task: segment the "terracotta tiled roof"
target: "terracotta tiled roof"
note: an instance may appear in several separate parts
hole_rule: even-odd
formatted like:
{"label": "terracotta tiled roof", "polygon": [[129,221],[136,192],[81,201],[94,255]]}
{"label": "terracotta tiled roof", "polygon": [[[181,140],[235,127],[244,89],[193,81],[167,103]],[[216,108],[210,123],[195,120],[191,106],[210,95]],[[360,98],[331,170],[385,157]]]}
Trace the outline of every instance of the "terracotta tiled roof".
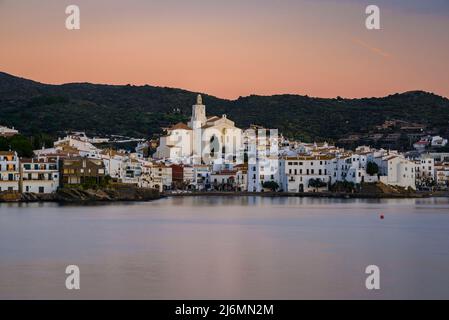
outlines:
{"label": "terracotta tiled roof", "polygon": [[0,151],[0,155],[15,155],[15,152],[13,151]]}
{"label": "terracotta tiled roof", "polygon": [[181,129],[184,130],[193,130],[185,124],[181,122],[180,122],[176,124],[169,129],[172,130]]}

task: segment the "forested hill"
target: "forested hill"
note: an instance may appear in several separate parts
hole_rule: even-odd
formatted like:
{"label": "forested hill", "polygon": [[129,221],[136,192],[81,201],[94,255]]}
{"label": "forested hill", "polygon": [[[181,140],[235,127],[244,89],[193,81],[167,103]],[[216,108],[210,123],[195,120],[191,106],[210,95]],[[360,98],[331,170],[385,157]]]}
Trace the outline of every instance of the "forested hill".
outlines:
{"label": "forested hill", "polygon": [[[191,106],[195,101],[197,93],[179,89],[149,86],[115,85],[102,85],[86,83],[79,83],[59,85],[47,85],[0,72],[0,125],[13,126],[26,135],[30,135],[43,132],[55,137],[67,130],[83,130],[90,134],[116,134],[137,137],[147,137],[160,132],[161,128],[180,121],[186,121],[191,113]],[[278,128],[284,135],[302,139],[306,141],[319,140],[333,141],[353,133],[365,133],[389,119],[403,120],[423,124],[442,133],[448,132],[449,124],[449,99],[419,90],[380,98],[346,99],[339,98],[333,99],[314,98],[298,95],[252,96],[231,100],[226,100],[203,94],[203,100],[206,105],[208,115],[219,115],[226,114],[240,127],[244,128],[252,124],[257,124],[272,128]]]}

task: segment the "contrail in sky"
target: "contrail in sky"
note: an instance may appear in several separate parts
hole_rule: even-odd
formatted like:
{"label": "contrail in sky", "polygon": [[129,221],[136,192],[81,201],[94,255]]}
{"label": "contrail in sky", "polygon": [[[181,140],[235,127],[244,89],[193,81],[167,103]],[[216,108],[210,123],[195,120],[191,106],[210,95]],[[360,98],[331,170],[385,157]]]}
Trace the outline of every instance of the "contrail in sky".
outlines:
{"label": "contrail in sky", "polygon": [[391,55],[383,50],[376,47],[374,47],[358,39],[354,38],[353,37],[353,42],[381,56],[385,58],[387,58],[391,57]]}

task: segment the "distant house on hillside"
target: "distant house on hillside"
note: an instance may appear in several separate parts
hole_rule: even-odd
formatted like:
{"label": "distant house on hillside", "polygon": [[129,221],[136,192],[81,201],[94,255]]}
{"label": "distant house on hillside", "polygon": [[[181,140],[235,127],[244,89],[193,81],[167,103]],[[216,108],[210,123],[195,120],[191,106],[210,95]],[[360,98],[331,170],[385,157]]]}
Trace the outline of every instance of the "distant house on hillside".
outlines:
{"label": "distant house on hillside", "polygon": [[440,136],[434,136],[433,138],[432,136],[431,146],[434,147],[443,147],[447,145],[448,144],[448,140],[443,138]]}
{"label": "distant house on hillside", "polygon": [[19,134],[19,131],[13,128],[10,128],[3,126],[0,125],[0,137],[11,137],[15,135]]}

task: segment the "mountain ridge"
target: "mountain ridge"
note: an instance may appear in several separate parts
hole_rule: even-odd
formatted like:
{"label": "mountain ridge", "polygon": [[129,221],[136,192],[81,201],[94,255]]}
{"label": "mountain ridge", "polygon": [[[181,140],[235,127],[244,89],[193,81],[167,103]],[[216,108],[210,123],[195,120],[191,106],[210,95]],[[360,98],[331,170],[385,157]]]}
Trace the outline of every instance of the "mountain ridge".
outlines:
{"label": "mountain ridge", "polygon": [[[84,85],[99,86],[122,87],[148,87],[164,89],[170,89],[179,90],[187,92],[195,92],[187,89],[164,86],[153,85],[147,84],[140,85],[128,84],[110,84],[104,83],[82,82],[68,82],[60,84],[51,84],[29,79],[24,77],[16,76],[6,72],[0,71],[0,81],[2,76],[9,78],[23,80],[34,83],[38,85],[51,86],[67,86]],[[251,94],[243,96],[240,96],[234,99],[224,98],[205,93],[206,92],[196,92],[198,93],[214,97],[221,100],[234,101],[238,100],[242,98],[255,97],[265,97],[288,96],[306,97],[310,98],[323,99],[337,99],[335,98],[329,98],[314,96],[310,96],[306,94],[291,93],[267,94]],[[449,99],[449,97],[442,96],[433,92],[417,89],[413,90],[408,90],[403,92],[393,93],[383,96],[362,97],[358,98],[354,98],[342,97],[342,99],[347,100],[372,99],[379,99],[388,97],[396,95],[419,94],[427,94],[439,97],[445,99]]]}

